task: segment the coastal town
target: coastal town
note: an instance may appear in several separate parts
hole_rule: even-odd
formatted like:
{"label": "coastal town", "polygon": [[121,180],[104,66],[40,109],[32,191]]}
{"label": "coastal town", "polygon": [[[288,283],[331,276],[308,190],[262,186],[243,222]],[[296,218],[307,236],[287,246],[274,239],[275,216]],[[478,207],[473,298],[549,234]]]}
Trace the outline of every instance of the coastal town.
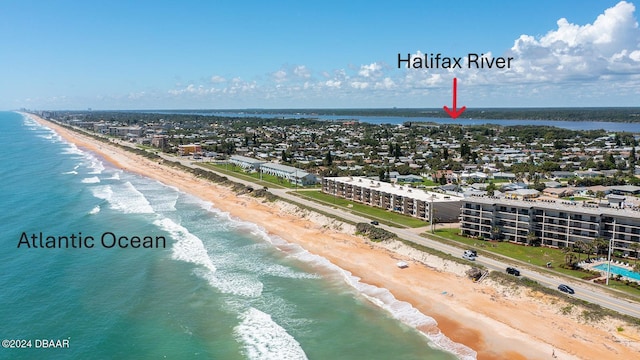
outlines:
{"label": "coastal town", "polygon": [[[508,338],[530,359],[546,352],[569,358],[575,353],[570,336],[578,325],[590,333],[605,326],[598,336],[615,337],[622,353],[635,347],[637,312],[633,266],[637,261],[633,246],[636,216],[630,168],[622,169],[622,160],[629,160],[636,140],[632,134],[597,131],[592,133],[540,127],[512,129],[493,125],[473,127],[433,124],[376,125],[347,119],[339,121],[205,117],[188,116],[167,114],[112,113],[90,114],[98,119],[76,113],[42,113],[50,122],[42,122],[85,149],[95,152],[121,170],[148,176],[192,194],[203,197],[231,215],[257,222],[266,229],[349,271],[364,275],[363,282],[376,283],[382,279],[396,279],[401,288],[383,282],[398,299],[426,298],[416,308],[434,315],[442,331],[455,341],[466,342],[467,335],[457,333],[457,328],[485,333],[464,312],[482,313],[499,322],[489,321],[494,332],[506,323],[510,331],[523,328],[513,322],[513,315],[541,317],[552,319],[558,328],[546,328],[542,346],[527,335]],[[628,149],[629,157],[614,155],[619,169],[613,175],[582,179],[574,174],[582,170],[576,159],[571,166],[559,160],[560,170],[574,173],[571,177],[551,179],[551,173],[531,169],[538,164],[530,158],[552,161],[555,154],[537,150],[520,132],[527,133],[543,129],[552,144],[559,135],[569,144],[579,141],[610,149]],[[388,134],[387,151],[375,159],[363,159],[360,165],[338,154],[364,152],[374,145],[356,146],[363,133]],[[482,159],[492,148],[521,149],[531,156],[523,157],[510,150],[511,161],[506,159],[494,173],[485,169]],[[274,151],[271,158],[255,154],[267,129],[277,135],[283,151]],[[317,148],[316,161],[305,163],[291,158],[308,154],[286,151],[296,143],[299,148]],[[430,157],[407,151],[407,139],[418,138],[416,148],[436,144]],[[478,352],[495,359],[504,343],[486,338],[482,342],[490,345]],[[550,195],[540,185],[553,180],[561,184],[556,188],[573,189],[574,194]],[[590,172],[607,172],[608,151],[604,149]],[[375,240],[370,230],[391,231],[396,239]],[[598,350],[599,358],[612,351],[610,340],[596,340],[607,345]],[[313,132],[317,147],[288,139],[311,137]],[[492,145],[484,145],[486,135],[472,136],[468,131],[493,134]],[[525,258],[501,251],[508,248],[525,251]],[[357,149],[335,144],[333,133]],[[603,275],[611,271],[611,287],[606,290]],[[400,157],[409,159],[407,172],[400,165]],[[436,303],[446,307],[439,311],[426,305]],[[469,161],[460,159],[469,145]],[[422,289],[410,295],[403,287]],[[609,247],[615,242],[628,253]],[[454,324],[444,314],[456,313]],[[469,304],[468,292],[479,295]],[[462,177],[474,171],[479,178]],[[515,137],[502,142],[505,133]],[[614,260],[607,262],[607,249]],[[237,153],[234,146],[248,150]],[[495,172],[507,177],[495,179]],[[410,162],[413,157],[425,161]],[[315,199],[316,205],[304,205]],[[497,259],[500,265],[489,266]],[[95,132],[93,125],[103,128]],[[596,232],[605,236],[594,238]]]}
{"label": "coastal town", "polygon": [[44,112],[42,116],[95,133],[123,140],[141,147],[203,162],[231,164],[244,172],[269,175],[300,187],[319,186],[324,193],[432,222],[458,224],[462,235],[483,239],[502,240],[521,244],[564,248],[591,243],[594,251],[606,252],[609,242],[616,258],[638,259],[640,252],[640,167],[636,159],[636,149],[640,135],[622,132],[615,133],[602,130],[578,131],[542,126],[523,126],[505,127],[494,125],[466,126],[408,121],[401,125],[363,123],[352,119],[325,121],[308,118],[297,119],[205,116],[172,114],[91,112],[56,113]]}

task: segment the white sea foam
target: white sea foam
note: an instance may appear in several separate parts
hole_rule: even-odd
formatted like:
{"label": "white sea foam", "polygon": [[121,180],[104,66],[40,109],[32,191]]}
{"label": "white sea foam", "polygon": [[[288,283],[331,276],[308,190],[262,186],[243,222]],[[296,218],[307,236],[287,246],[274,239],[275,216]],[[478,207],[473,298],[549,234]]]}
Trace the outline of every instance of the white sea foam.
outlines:
{"label": "white sea foam", "polygon": [[91,215],[99,213],[101,209],[99,205],[98,205],[93,208],[93,209],[89,211],[89,215],[90,213]]}
{"label": "white sea foam", "polygon": [[86,153],[79,149],[75,144],[71,143],[67,143],[68,146],[62,150],[62,154],[84,155],[86,155]]}
{"label": "white sea foam", "polygon": [[203,267],[193,271],[196,275],[204,279],[213,287],[223,293],[252,298],[260,297],[264,286],[254,274],[244,272],[234,260],[234,255],[221,249],[209,253],[202,240],[181,225],[168,218],[164,218],[154,221],[155,225],[168,232],[175,241],[172,250],[172,259],[198,264]]}
{"label": "white sea foam", "polygon": [[98,177],[94,176],[95,177],[90,177],[82,179],[81,182],[84,183],[99,183],[100,181],[100,179]]}
{"label": "white sea foam", "polygon": [[108,201],[112,209],[127,213],[150,214],[155,212],[142,193],[139,192],[129,181],[119,186],[113,185],[96,186],[91,188],[93,195],[98,198]]}
{"label": "white sea foam", "polygon": [[115,172],[114,172],[112,176],[108,178],[105,179],[109,180],[120,180],[120,175],[121,171],[117,171]]}
{"label": "white sea foam", "polygon": [[195,273],[205,279],[213,287],[226,294],[231,294],[248,298],[259,298],[262,294],[264,285],[253,274],[246,274],[235,271],[228,271],[225,269],[220,269],[214,273],[208,272],[208,273],[196,270]]}
{"label": "white sea foam", "polygon": [[70,174],[77,175],[78,173],[78,172],[74,170],[72,171],[65,172],[62,174]]}
{"label": "white sea foam", "polygon": [[88,158],[91,163],[87,166],[93,170],[88,174],[101,174],[105,168],[103,162],[92,155],[88,156]]}
{"label": "white sea foam", "polygon": [[144,193],[152,208],[157,212],[171,212],[176,210],[176,204],[180,194],[176,188],[167,186],[159,182],[146,181],[135,185],[137,188]]}
{"label": "white sea foam", "polygon": [[47,133],[49,134],[40,134],[36,135],[37,137],[45,139],[50,140],[54,139],[54,134]]}
{"label": "white sea foam", "polygon": [[[386,289],[363,283],[349,272],[335,265],[325,258],[310,253],[297,244],[290,243],[280,237],[271,235],[258,225],[233,218],[227,213],[216,209],[210,202],[199,201],[200,206],[204,209],[225,217],[230,221],[231,226],[237,229],[247,231],[271,244],[288,255],[314,267],[341,276],[345,282],[372,303],[381,308],[406,325],[414,328],[421,327],[429,327],[434,330],[428,333],[421,332],[433,346],[452,353],[462,360],[475,359],[478,355],[473,349],[453,341],[440,332],[434,319],[422,313],[408,303],[397,299]],[[209,283],[232,293],[245,295],[252,294],[251,286],[246,286],[251,279],[246,277],[239,277],[235,280],[224,281],[218,278],[220,271],[216,274],[216,280]],[[260,272],[276,276],[283,275],[283,277],[296,277],[294,270],[278,266],[263,265],[254,261],[252,268]],[[262,354],[260,350],[268,351],[268,347],[259,345],[247,345],[245,348],[249,357],[257,359],[270,358],[270,353]],[[271,338],[252,337],[252,344],[268,344]],[[235,258],[227,256],[225,261],[216,259],[216,263],[231,261]],[[235,257],[236,261],[250,261],[246,258]],[[247,331],[249,327],[245,326],[240,328]],[[283,358],[280,353],[276,358]],[[252,310],[247,314],[255,314]],[[254,325],[259,322],[250,322]],[[263,314],[270,319],[269,315]]]}
{"label": "white sea foam", "polygon": [[434,319],[422,313],[407,302],[398,300],[386,289],[364,283],[357,277],[320,256],[310,253],[298,245],[290,243],[280,237],[268,235],[263,238],[272,243],[275,247],[284,251],[291,256],[310,264],[317,268],[324,269],[341,276],[345,282],[372,303],[388,312],[396,319],[413,328],[423,327],[429,327],[434,330],[429,333],[420,332],[429,340],[431,345],[452,353],[462,359],[476,359],[477,353],[472,349],[462,344],[456,343],[440,332]]}
{"label": "white sea foam", "polygon": [[212,274],[216,272],[216,268],[208,254],[201,239],[189,232],[187,229],[168,218],[163,218],[158,220],[154,221],[155,225],[168,232],[175,241],[172,250],[172,259],[193,263],[202,266]]}
{"label": "white sea foam", "polygon": [[246,312],[241,315],[241,323],[234,328],[234,333],[236,337],[243,345],[245,355],[250,359],[272,360],[297,360],[308,359],[300,344],[283,328],[271,319],[271,316],[261,311],[254,308],[249,308]]}

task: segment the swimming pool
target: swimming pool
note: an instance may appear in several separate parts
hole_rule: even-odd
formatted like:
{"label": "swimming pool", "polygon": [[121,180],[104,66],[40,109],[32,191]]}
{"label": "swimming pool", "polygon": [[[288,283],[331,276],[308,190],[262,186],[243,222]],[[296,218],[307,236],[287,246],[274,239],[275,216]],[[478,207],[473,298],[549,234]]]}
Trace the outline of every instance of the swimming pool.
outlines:
{"label": "swimming pool", "polygon": [[[640,274],[614,265],[611,265],[611,270],[610,268],[611,273],[615,274],[619,274],[625,277],[636,280],[640,281]],[[608,265],[605,263],[596,266],[593,268],[606,272],[607,270]]]}

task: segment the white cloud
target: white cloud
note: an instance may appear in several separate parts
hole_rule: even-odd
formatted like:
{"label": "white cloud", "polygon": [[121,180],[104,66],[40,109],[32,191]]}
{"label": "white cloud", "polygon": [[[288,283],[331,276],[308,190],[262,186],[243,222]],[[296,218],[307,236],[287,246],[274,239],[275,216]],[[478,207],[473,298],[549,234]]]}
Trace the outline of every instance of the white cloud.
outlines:
{"label": "white cloud", "polygon": [[619,72],[640,71],[640,64],[633,64],[635,53],[640,45],[640,32],[634,16],[635,6],[625,1],[621,1],[613,7],[605,10],[592,24],[580,25],[570,23],[564,18],[557,20],[558,28],[539,38],[524,34],[519,37],[514,43],[510,55],[515,57],[515,72],[521,74],[518,80],[531,81],[559,81],[578,78],[591,79],[597,79],[604,75]]}
{"label": "white cloud", "polygon": [[382,67],[380,64],[376,63],[372,63],[368,65],[362,65],[359,70],[358,74],[366,78],[371,77],[378,77],[382,75]]}
{"label": "white cloud", "polygon": [[350,84],[352,88],[359,89],[365,89],[369,87],[369,83],[365,82],[358,81],[354,81]]}
{"label": "white cloud", "polygon": [[215,84],[223,83],[227,81],[226,80],[224,77],[217,75],[215,75],[211,77],[210,81]]}
{"label": "white cloud", "polygon": [[[313,72],[305,65],[286,65],[254,81],[215,75],[205,84],[176,85],[168,94],[205,101],[217,100],[221,103],[244,103],[248,106],[262,106],[295,104],[337,106],[342,103],[357,106],[393,106],[399,104],[412,104],[423,106],[439,106],[450,102],[452,77],[457,77],[462,105],[494,106],[503,104],[552,106],[568,101],[567,105],[589,105],[593,104],[606,105],[602,99],[607,98],[617,105],[618,98],[633,99],[640,95],[640,33],[633,4],[623,1],[606,10],[591,23],[575,24],[564,18],[557,20],[557,27],[540,36],[524,34],[516,39],[511,48],[502,53],[471,49],[464,52],[484,53],[483,57],[514,57],[510,69],[477,69],[467,66],[466,53],[441,55],[450,57],[462,56],[464,60],[461,69],[399,69],[379,61],[335,69],[323,69]],[[418,51],[408,56],[424,58],[424,53]]]}
{"label": "white cloud", "polygon": [[311,72],[303,65],[299,65],[301,66],[296,66],[293,71],[294,75],[301,78],[307,79],[311,77]]}
{"label": "white cloud", "polygon": [[389,90],[395,88],[396,86],[395,82],[389,77],[387,77],[382,80],[383,81],[376,82],[375,86],[375,89],[380,89]]}
{"label": "white cloud", "polygon": [[281,83],[287,81],[287,75],[286,71],[283,70],[279,70],[272,74],[273,78],[276,83]]}

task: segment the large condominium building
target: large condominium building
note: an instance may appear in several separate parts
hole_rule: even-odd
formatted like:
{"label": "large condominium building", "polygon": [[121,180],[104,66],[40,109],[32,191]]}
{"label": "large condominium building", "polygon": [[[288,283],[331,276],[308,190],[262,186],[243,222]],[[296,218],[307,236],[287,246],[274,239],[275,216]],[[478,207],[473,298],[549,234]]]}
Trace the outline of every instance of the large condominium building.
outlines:
{"label": "large condominium building", "polygon": [[616,207],[605,207],[558,200],[516,200],[484,196],[472,196],[463,199],[460,217],[460,227],[462,235],[483,237],[487,239],[502,239],[513,242],[529,243],[535,238],[544,246],[567,247],[580,240],[588,242],[596,238],[612,240],[614,250],[637,256],[637,250],[632,249],[631,244],[640,242],[640,211],[636,208],[630,208],[621,203]]}
{"label": "large condominium building", "polygon": [[[322,181],[322,191],[335,196],[415,217],[429,221],[432,214],[435,222],[450,222],[457,221],[459,215],[462,197],[448,195],[426,191],[405,186],[382,182],[361,177],[324,177]],[[433,205],[433,214],[430,212]]]}

